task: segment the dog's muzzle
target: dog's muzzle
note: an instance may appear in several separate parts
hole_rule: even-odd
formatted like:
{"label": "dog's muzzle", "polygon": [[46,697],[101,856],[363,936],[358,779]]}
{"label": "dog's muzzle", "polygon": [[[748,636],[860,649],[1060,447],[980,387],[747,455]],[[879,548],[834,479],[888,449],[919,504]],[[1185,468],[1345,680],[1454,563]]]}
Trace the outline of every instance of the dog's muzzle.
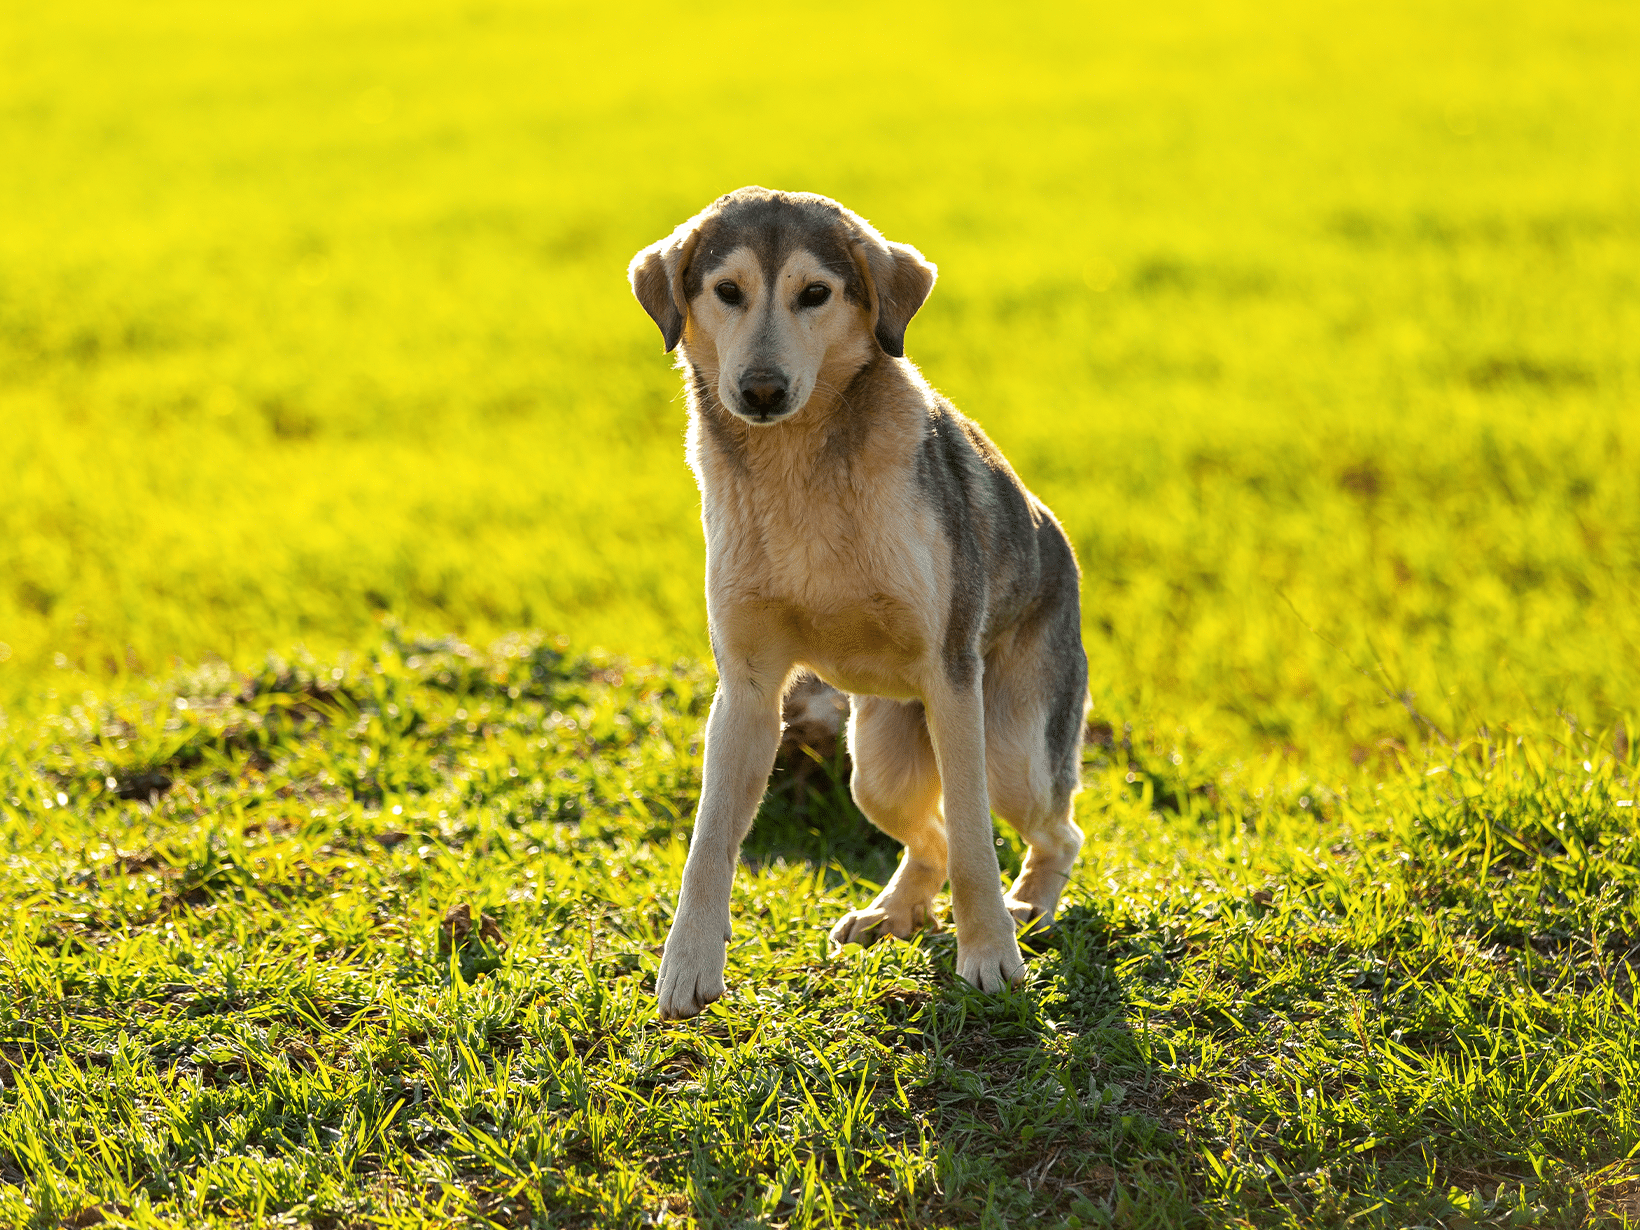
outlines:
{"label": "dog's muzzle", "polygon": [[749,369],[741,378],[739,390],[743,413],[762,422],[768,422],[786,413],[789,408],[789,382],[783,374],[771,368]]}

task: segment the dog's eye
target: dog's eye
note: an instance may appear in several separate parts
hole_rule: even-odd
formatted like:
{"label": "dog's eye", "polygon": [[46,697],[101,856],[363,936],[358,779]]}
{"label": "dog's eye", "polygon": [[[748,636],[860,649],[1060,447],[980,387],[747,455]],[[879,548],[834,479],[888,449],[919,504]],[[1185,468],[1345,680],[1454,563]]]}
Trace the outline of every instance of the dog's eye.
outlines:
{"label": "dog's eye", "polygon": [[738,285],[731,281],[724,280],[716,285],[715,289],[716,293],[723,302],[730,305],[738,305],[742,300],[742,293]]}
{"label": "dog's eye", "polygon": [[800,294],[798,298],[798,307],[816,307],[827,301],[831,294],[830,288],[824,284],[816,282],[808,285]]}

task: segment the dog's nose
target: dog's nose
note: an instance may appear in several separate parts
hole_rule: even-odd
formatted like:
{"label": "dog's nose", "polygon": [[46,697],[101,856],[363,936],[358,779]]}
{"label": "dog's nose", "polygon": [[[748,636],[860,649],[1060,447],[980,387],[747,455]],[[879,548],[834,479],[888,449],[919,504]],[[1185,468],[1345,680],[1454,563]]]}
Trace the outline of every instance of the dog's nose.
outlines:
{"label": "dog's nose", "polygon": [[766,369],[757,369],[748,372],[742,377],[740,392],[745,405],[751,410],[765,414],[779,412],[783,407],[787,397],[788,385],[786,378],[780,373]]}

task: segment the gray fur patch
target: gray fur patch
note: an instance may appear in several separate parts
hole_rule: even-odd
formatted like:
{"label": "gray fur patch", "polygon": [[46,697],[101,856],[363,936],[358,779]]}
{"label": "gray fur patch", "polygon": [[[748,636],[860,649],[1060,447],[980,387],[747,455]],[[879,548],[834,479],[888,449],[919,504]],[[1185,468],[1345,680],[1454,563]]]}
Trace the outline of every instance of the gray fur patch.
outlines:
{"label": "gray fur patch", "polygon": [[797,250],[812,252],[827,272],[843,281],[845,298],[862,306],[868,302],[867,291],[849,250],[853,236],[847,220],[834,203],[815,195],[777,192],[759,188],[745,188],[721,198],[701,226],[697,246],[682,279],[685,298],[692,301],[702,290],[705,275],[737,248],[748,247],[755,253],[770,289],[785,261]]}
{"label": "gray fur patch", "polygon": [[918,484],[940,521],[951,549],[951,592],[942,656],[949,682],[958,689],[970,686],[976,677],[981,653],[980,638],[986,612],[986,577],[974,520],[973,450],[950,413],[930,415],[929,430],[918,452],[916,474]]}
{"label": "gray fur patch", "polygon": [[695,410],[714,448],[741,474],[749,474],[751,469],[746,462],[746,448],[735,431],[730,413],[718,403],[717,396],[700,372],[690,369],[690,400],[694,400]]}
{"label": "gray fur patch", "polygon": [[699,415],[712,445],[729,461],[736,471],[744,475],[749,473],[743,442],[734,430],[730,414],[719,403],[707,380],[697,371],[693,371],[691,384],[696,411]]}
{"label": "gray fur patch", "polygon": [[1038,558],[1038,526],[1041,515],[1018,478],[999,451],[974,422],[961,417],[960,424],[978,463],[984,467],[983,546],[992,563],[991,588],[984,641],[987,649],[996,634],[1016,624],[1041,594],[1040,562]]}
{"label": "gray fur patch", "polygon": [[869,395],[868,385],[880,362],[880,357],[875,356],[859,369],[846,387],[833,414],[835,425],[827,435],[822,454],[823,460],[849,466],[865,446],[872,420],[866,406]]}
{"label": "gray fur patch", "polygon": [[952,592],[941,656],[953,686],[969,686],[982,656],[1008,630],[1042,638],[1045,661],[1057,664],[1044,733],[1056,794],[1068,799],[1079,783],[1081,718],[1086,694],[1087,670],[1080,634],[1079,574],[1072,549],[1057,521],[1026,490],[1000,453],[976,425],[938,401],[915,463],[918,486],[938,518],[952,551]]}
{"label": "gray fur patch", "polygon": [[1059,668],[1054,676],[1044,732],[1050,770],[1054,786],[1056,807],[1065,807],[1080,782],[1082,726],[1087,698],[1088,668],[1081,636],[1079,572],[1072,549],[1061,527],[1047,514],[1041,520],[1038,537],[1042,572],[1044,658]]}

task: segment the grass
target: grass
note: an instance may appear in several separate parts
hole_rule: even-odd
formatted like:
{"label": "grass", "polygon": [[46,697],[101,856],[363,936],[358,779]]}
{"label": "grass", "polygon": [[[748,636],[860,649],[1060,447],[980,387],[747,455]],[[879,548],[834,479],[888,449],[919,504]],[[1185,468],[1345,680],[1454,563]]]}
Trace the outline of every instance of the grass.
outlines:
{"label": "grass", "polygon": [[1435,761],[1326,786],[1276,761],[1227,769],[1177,743],[1117,738],[1087,751],[1089,850],[1059,925],[1036,945],[1028,988],[988,999],[955,979],[950,933],[828,956],[825,929],[891,869],[893,856],[823,772],[801,790],[778,778],[736,888],[729,996],[691,1023],[657,1022],[652,986],[685,847],[677,832],[695,797],[708,678],[692,666],[639,667],[515,635],[481,654],[457,642],[394,639],[332,670],[274,662],[245,681],[208,671],[179,679],[168,702],[74,707],[46,725],[4,778],[6,939],[0,1211],[18,1225],[861,1225],[1580,1225],[1636,1211],[1640,1045],[1632,964],[1639,941],[1635,750],[1506,731],[1450,749]]}
{"label": "grass", "polygon": [[[20,7],[0,27],[0,397],[0,979],[0,1220],[21,1225],[665,1225],[1575,1226],[1640,1220],[1635,1094],[1636,722],[1640,680],[1640,161],[1640,15],[1628,4],[1087,7],[576,7],[506,3],[85,4]],[[1027,989],[986,1000],[952,979],[952,935],[829,955],[825,928],[890,874],[895,852],[850,807],[837,765],[776,780],[738,882],[728,998],[694,1023],[658,1025],[651,986],[695,807],[707,672],[696,495],[682,462],[678,384],[621,276],[629,256],[721,191],[752,182],[832,193],[942,267],[907,348],[1062,517],[1081,558],[1095,709],[1078,818],[1090,838],[1058,928],[1037,940]]]}

